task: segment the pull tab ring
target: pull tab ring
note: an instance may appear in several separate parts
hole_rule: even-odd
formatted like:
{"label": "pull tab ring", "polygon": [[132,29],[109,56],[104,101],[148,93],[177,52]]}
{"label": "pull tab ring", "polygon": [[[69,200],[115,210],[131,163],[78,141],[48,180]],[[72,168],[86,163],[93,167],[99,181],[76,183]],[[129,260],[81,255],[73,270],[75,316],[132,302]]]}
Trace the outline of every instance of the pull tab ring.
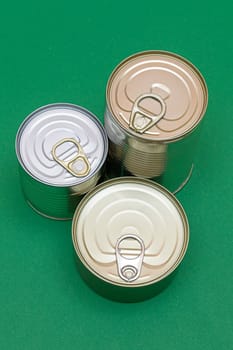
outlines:
{"label": "pull tab ring", "polygon": [[[89,162],[79,142],[72,138],[64,138],[56,143],[53,147],[51,152],[54,160],[64,168],[75,177],[82,177],[88,175],[90,171],[91,167]],[[75,145],[77,149],[77,153],[73,158],[68,161],[63,160],[57,156],[56,151],[58,147],[67,142],[75,144]]]}
{"label": "pull tab ring", "polygon": [[[145,252],[145,249],[144,244],[142,239],[137,236],[133,234],[128,234],[120,237],[117,241],[115,250],[116,254],[116,258],[118,270],[118,273],[121,278],[122,279],[127,282],[132,282],[136,280],[139,276],[141,271],[141,268]],[[131,259],[123,257],[120,252],[120,245],[122,241],[127,239],[131,239],[135,240],[140,244],[140,248],[141,250],[139,255],[135,258]]]}
{"label": "pull tab ring", "polygon": [[[142,134],[156,124],[162,119],[166,112],[166,105],[164,101],[160,96],[156,94],[151,93],[149,94],[143,94],[138,97],[135,101],[131,112],[129,123],[129,127],[135,131]],[[146,112],[138,105],[145,99],[147,99],[150,98],[160,103],[161,109],[160,114],[156,115],[152,113]]]}

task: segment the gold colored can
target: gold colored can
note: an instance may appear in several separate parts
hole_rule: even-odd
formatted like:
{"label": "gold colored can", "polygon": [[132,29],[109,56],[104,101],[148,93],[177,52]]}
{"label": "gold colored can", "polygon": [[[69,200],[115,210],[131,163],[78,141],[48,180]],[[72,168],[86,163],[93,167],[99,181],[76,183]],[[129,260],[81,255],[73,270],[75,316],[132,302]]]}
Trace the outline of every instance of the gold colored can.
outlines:
{"label": "gold colored can", "polygon": [[110,142],[108,176],[126,175],[130,174],[152,179],[167,187],[174,192],[180,189],[187,181],[191,174],[197,139],[196,129],[203,117],[206,110],[208,97],[206,84],[200,72],[187,60],[172,53],[161,51],[147,51],[130,56],[118,65],[112,73],[107,84],[106,97],[107,103],[105,117],[105,126]]}
{"label": "gold colored can", "polygon": [[149,180],[131,176],[112,179],[101,184],[87,194],[78,206],[73,218],[72,231],[73,243],[77,257],[78,268],[83,278],[97,293],[114,300],[125,302],[136,302],[152,297],[161,291],[167,285],[184,256],[188,245],[189,235],[189,227],[187,218],[183,208],[175,197],[165,188]]}

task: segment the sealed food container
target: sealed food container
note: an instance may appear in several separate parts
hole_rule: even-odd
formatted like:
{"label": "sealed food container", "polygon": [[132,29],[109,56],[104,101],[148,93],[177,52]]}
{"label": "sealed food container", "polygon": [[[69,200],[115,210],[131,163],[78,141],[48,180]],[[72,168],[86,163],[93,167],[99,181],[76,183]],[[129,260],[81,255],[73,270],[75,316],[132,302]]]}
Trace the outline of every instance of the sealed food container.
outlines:
{"label": "sealed food container", "polygon": [[83,278],[97,293],[114,300],[125,302],[136,302],[153,296],[158,293],[167,285],[184,256],[187,248],[189,236],[189,227],[186,215],[178,200],[164,187],[149,180],[131,176],[109,180],[99,185],[85,196],[79,204],[75,212],[72,225],[72,233],[73,243],[77,258],[78,269]]}
{"label": "sealed food container", "polygon": [[19,163],[20,177],[23,192],[26,200],[31,207],[39,213],[47,217],[57,219],[71,219],[78,203],[84,194],[93,188],[101,177],[108,150],[108,142],[105,130],[99,120],[92,113],[85,109],[75,105],[63,103],[46,105],[36,110],[25,119],[19,128],[16,138],[16,152]]}
{"label": "sealed food container", "polygon": [[191,176],[193,167],[193,162],[199,133],[197,129],[206,111],[208,96],[206,84],[200,72],[189,62],[183,58],[172,53],[161,51],[146,51],[134,55],[126,59],[118,65],[112,73],[107,84],[106,98],[105,126],[110,142],[108,168],[107,173],[109,178],[117,176],[133,175],[151,179],[162,184],[172,192],[176,192],[182,188]]}

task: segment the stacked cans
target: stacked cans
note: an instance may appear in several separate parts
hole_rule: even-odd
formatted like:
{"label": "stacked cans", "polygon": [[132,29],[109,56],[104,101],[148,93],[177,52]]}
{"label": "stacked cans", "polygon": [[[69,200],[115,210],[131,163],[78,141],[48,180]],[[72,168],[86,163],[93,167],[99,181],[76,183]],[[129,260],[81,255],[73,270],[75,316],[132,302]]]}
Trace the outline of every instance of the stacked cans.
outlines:
{"label": "stacked cans", "polygon": [[19,163],[21,186],[26,200],[33,209],[46,217],[63,220],[73,218],[72,237],[78,265],[81,275],[96,292],[109,298],[125,302],[132,302],[143,300],[156,294],[167,285],[184,256],[188,245],[189,233],[188,221],[183,208],[174,196],[188,181],[192,173],[195,148],[198,137],[199,124],[205,112],[207,104],[207,90],[205,82],[199,71],[189,62],[178,56],[167,52],[155,51],[148,51],[131,56],[119,64],[109,78],[106,93],[107,103],[105,115],[105,129],[94,114],[81,107],[65,103],[48,105],[38,109],[29,115],[21,125],[16,137],[16,151]]}

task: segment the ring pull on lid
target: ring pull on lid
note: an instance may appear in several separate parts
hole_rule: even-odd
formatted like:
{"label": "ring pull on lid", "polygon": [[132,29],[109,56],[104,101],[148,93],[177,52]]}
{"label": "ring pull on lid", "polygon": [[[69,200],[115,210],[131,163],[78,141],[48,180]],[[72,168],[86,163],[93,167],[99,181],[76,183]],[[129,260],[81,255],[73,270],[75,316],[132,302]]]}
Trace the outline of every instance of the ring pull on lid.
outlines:
{"label": "ring pull on lid", "polygon": [[[83,177],[89,174],[91,167],[89,162],[79,142],[72,138],[64,138],[56,143],[53,147],[52,149],[52,153],[53,159],[70,173],[74,176],[79,177]],[[65,143],[73,143],[76,147],[77,148],[75,156],[67,161],[60,158],[64,154],[57,155],[57,148],[63,144]]]}
{"label": "ring pull on lid", "polygon": [[[135,101],[131,112],[129,123],[130,128],[137,132],[142,134],[156,124],[162,119],[166,112],[166,105],[163,99],[158,95],[150,93],[151,94],[143,94],[138,97]],[[158,115],[151,113],[146,112],[141,106],[140,108],[140,102],[141,102],[146,99],[152,99],[160,103],[161,109],[160,113]]]}
{"label": "ring pull on lid", "polygon": [[112,73],[108,81],[106,95],[108,112],[110,112],[109,116],[128,134],[145,141],[160,142],[173,142],[184,137],[192,132],[197,126],[201,120],[206,110],[208,99],[208,92],[204,79],[198,70],[188,61],[182,57],[175,54],[163,51],[145,51],[134,55],[127,58],[118,65]]}
{"label": "ring pull on lid", "polygon": [[[116,256],[118,271],[119,276],[124,280],[127,282],[131,282],[134,281],[140,276],[141,268],[144,256],[145,250],[144,244],[142,239],[137,236],[133,234],[122,235],[117,241],[116,246]],[[140,248],[140,252],[137,256],[132,258],[128,258],[124,256],[122,250],[125,249],[120,247],[120,246],[122,242],[128,240],[128,239],[135,240],[139,243]],[[132,248],[128,247],[124,250],[128,251],[132,250]],[[126,252],[124,255],[128,255]],[[135,248],[134,251],[135,253]]]}

